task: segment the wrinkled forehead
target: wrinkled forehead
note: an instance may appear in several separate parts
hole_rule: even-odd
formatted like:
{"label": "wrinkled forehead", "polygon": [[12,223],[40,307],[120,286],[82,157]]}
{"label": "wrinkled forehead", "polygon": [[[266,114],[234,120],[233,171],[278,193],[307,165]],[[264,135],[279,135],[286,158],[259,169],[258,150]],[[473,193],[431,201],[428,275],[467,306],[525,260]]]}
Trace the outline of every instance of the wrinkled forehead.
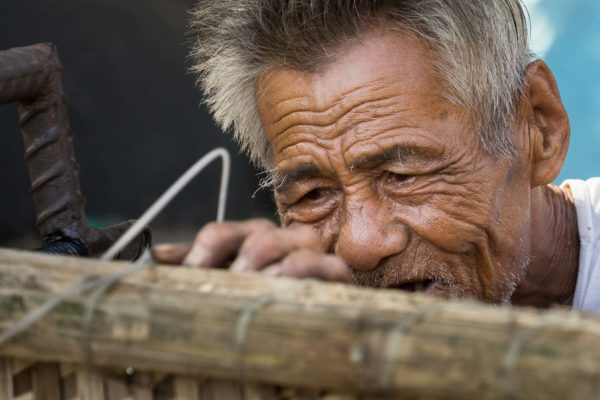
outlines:
{"label": "wrinkled forehead", "polygon": [[451,105],[443,97],[440,83],[428,51],[420,41],[410,36],[396,32],[386,32],[381,34],[368,36],[350,46],[334,62],[317,72],[307,72],[289,69],[277,69],[265,74],[257,84],[257,98],[261,120],[276,160],[282,151],[301,141],[306,142],[307,136],[314,135],[315,140],[337,138],[343,142],[355,142],[365,139],[376,143],[385,131],[391,131],[401,126],[417,126],[422,127],[431,121],[439,120],[439,114],[447,114]]}
{"label": "wrinkled forehead", "polygon": [[257,83],[256,92],[261,120],[271,142],[278,135],[285,131],[287,127],[300,119],[317,119],[326,114],[331,117],[354,108],[364,102],[387,97],[403,97],[399,101],[418,110],[424,104],[442,100],[442,87],[429,52],[421,41],[411,36],[396,32],[387,32],[376,34],[371,34],[349,44],[332,63],[315,72],[309,72],[280,68],[265,73]]}

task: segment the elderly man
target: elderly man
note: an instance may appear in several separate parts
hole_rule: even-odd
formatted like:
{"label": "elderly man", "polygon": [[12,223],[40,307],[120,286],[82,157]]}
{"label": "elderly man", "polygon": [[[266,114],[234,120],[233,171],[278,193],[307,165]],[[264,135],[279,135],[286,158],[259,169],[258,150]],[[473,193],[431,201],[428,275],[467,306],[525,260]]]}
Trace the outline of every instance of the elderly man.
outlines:
{"label": "elderly man", "polygon": [[200,2],[195,11],[193,24],[197,38],[193,53],[200,83],[215,119],[226,130],[230,129],[255,163],[269,170],[282,228],[260,219],[207,225],[190,246],[165,245],[157,248],[156,257],[161,261],[207,268],[221,267],[232,261],[232,271],[263,271],[269,274],[352,282],[360,285],[416,291],[444,297],[471,297],[490,302],[544,307],[559,304],[600,311],[600,180],[568,181],[559,187],[550,185],[561,169],[568,148],[569,122],[551,72],[542,60],[531,61],[524,12],[518,0],[224,0]]}

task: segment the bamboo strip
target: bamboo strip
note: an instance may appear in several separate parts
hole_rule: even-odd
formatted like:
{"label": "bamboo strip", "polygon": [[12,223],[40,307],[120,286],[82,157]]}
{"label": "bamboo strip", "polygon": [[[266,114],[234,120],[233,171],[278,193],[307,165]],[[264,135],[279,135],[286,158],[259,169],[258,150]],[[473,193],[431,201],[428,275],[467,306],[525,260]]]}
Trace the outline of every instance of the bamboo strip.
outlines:
{"label": "bamboo strip", "polygon": [[106,398],[102,375],[97,372],[89,369],[90,368],[83,367],[78,370],[76,374],[77,396],[77,400],[105,400]]}
{"label": "bamboo strip", "polygon": [[43,362],[35,364],[32,368],[32,388],[33,398],[36,400],[61,400],[59,365],[56,363],[45,363]]}
{"label": "bamboo strip", "polygon": [[10,359],[4,357],[0,357],[0,400],[10,400],[12,397],[13,388],[12,390],[12,364]]}
{"label": "bamboo strip", "polygon": [[174,385],[175,385],[174,390],[175,394],[174,399],[177,400],[194,399],[196,400],[200,398],[197,381],[195,379],[188,377],[176,377]]}

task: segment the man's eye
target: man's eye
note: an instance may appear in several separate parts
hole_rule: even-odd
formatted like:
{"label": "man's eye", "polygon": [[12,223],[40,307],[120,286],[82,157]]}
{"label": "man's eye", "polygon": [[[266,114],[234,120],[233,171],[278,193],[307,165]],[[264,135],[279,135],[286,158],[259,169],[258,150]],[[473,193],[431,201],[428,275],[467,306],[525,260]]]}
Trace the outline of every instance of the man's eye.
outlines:
{"label": "man's eye", "polygon": [[339,195],[339,191],[335,189],[326,187],[324,188],[316,188],[312,189],[308,188],[306,193],[289,203],[281,202],[281,210],[283,218],[286,224],[292,221],[303,223],[316,223],[328,217],[338,206]]}
{"label": "man's eye", "polygon": [[320,199],[323,194],[323,189],[317,188],[312,190],[303,196],[300,200],[301,201],[306,201],[304,200],[310,201],[314,201]]}
{"label": "man's eye", "polygon": [[399,185],[406,184],[411,182],[415,179],[415,175],[401,174],[391,172],[387,172],[386,175],[385,179],[386,183],[390,184]]}

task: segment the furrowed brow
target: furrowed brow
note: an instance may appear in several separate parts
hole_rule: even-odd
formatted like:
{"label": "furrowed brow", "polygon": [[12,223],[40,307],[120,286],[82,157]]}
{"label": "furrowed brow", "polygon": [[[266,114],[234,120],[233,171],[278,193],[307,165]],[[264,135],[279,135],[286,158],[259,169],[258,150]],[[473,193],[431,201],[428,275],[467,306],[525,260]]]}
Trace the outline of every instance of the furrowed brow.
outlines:
{"label": "furrowed brow", "polygon": [[432,151],[426,147],[413,145],[399,145],[388,148],[385,148],[376,153],[358,157],[350,162],[350,166],[351,170],[356,169],[363,169],[373,167],[389,161],[403,163],[413,160],[429,160],[434,155]]}
{"label": "furrowed brow", "polygon": [[313,164],[302,164],[292,168],[279,170],[275,171],[276,179],[274,186],[274,191],[284,191],[291,186],[299,181],[321,175],[321,170]]}

